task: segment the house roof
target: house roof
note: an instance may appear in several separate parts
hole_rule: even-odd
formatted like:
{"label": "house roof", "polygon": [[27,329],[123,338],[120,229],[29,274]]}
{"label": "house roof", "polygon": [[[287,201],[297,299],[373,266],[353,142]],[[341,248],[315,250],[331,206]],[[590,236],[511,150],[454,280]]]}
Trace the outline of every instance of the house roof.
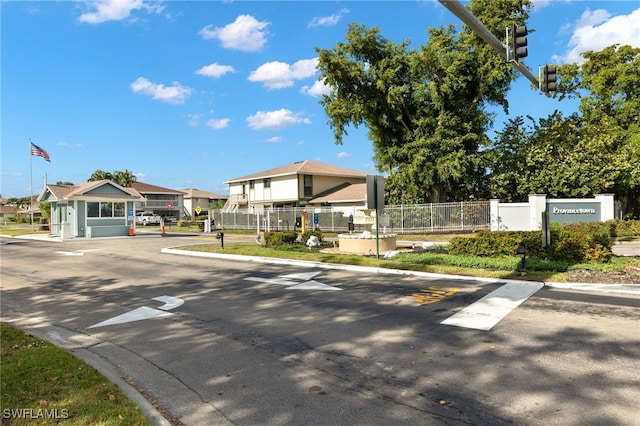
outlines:
{"label": "house roof", "polygon": [[141,194],[146,194],[150,193],[159,194],[180,194],[183,192],[158,186],[144,183],[140,182],[132,182],[131,187],[138,191]]}
{"label": "house roof", "polygon": [[[75,198],[88,198],[111,199],[116,199],[120,200],[125,199],[138,200],[144,197],[133,188],[124,188],[109,180],[102,180],[98,181],[91,181],[78,185],[46,185],[39,197],[38,200],[42,199],[47,190],[54,196],[56,200],[61,200]],[[105,185],[109,185],[119,189],[122,193],[113,193],[115,194],[91,192],[97,188]]]}
{"label": "house roof", "polygon": [[366,199],[367,187],[366,183],[359,183],[357,184],[350,184],[334,191],[310,200],[310,204],[329,203],[336,203],[353,202],[351,203],[364,202]]}
{"label": "house roof", "polygon": [[336,176],[343,177],[350,177],[365,178],[367,173],[357,171],[349,169],[308,160],[304,160],[290,164],[240,177],[223,182],[228,184],[263,178],[270,178],[282,176],[303,174],[308,175]]}
{"label": "house roof", "polygon": [[187,189],[181,192],[185,193],[185,198],[198,198],[219,199],[228,199],[228,196],[209,192],[196,189]]}

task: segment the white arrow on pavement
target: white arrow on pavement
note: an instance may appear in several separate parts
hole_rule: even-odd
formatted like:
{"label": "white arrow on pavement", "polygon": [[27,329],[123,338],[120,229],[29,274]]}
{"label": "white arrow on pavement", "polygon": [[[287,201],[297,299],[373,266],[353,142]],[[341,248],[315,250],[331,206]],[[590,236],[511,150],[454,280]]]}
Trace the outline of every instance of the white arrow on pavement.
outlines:
{"label": "white arrow on pavement", "polygon": [[296,273],[284,275],[274,278],[248,277],[244,278],[244,280],[249,281],[258,282],[281,285],[285,286],[289,289],[296,290],[343,290],[339,288],[311,279],[321,273],[319,272],[310,272],[308,273]]}
{"label": "white arrow on pavement", "polygon": [[147,319],[163,317],[173,315],[173,314],[166,311],[173,309],[182,305],[185,302],[181,299],[169,296],[162,296],[151,299],[166,303],[157,309],[146,307],[141,307],[120,315],[95,324],[87,328],[92,328],[138,321]]}
{"label": "white arrow on pavement", "polygon": [[284,275],[281,277],[303,280],[310,280],[319,274],[321,273],[319,272],[310,272],[308,273],[297,273]]}
{"label": "white arrow on pavement", "polygon": [[258,282],[288,286],[295,285],[296,283],[297,282],[284,278],[274,278],[268,279],[270,278],[251,277],[247,277],[243,280],[249,281]]}
{"label": "white arrow on pavement", "polygon": [[169,316],[173,313],[146,307],[140,307],[128,312],[93,325],[87,328],[93,328],[124,323],[138,321],[148,319]]}
{"label": "white arrow on pavement", "polygon": [[164,295],[166,296],[162,296],[151,299],[165,303],[166,304],[157,308],[165,311],[168,311],[176,308],[180,306],[184,303],[184,300],[177,298]]}
{"label": "white arrow on pavement", "polygon": [[314,280],[310,280],[299,284],[288,287],[288,289],[297,290],[343,290],[340,288],[336,287],[319,282]]}

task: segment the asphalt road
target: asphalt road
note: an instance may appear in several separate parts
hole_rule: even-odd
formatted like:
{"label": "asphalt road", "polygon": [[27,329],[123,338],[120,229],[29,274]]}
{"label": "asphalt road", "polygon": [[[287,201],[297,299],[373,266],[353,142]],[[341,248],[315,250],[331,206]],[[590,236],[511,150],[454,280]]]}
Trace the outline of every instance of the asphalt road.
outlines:
{"label": "asphalt road", "polygon": [[[640,295],[581,291],[544,287],[487,331],[444,325],[440,323],[505,283],[441,277],[403,275],[204,258],[161,253],[161,249],[202,242],[203,238],[156,236],[106,240],[80,240],[61,243],[1,238],[2,319],[64,346],[119,381],[125,379],[150,400],[156,401],[172,422],[190,425],[327,425],[510,424],[529,425],[640,424]],[[153,420],[160,425],[164,420],[151,412]]]}

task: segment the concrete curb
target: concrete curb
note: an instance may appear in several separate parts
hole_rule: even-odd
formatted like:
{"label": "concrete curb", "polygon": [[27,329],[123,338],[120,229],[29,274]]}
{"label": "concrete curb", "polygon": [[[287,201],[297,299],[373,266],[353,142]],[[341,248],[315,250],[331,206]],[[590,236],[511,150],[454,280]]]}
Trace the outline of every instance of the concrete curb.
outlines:
{"label": "concrete curb", "polygon": [[[160,253],[197,257],[229,260],[284,265],[300,266],[311,268],[328,269],[381,274],[418,276],[430,278],[463,280],[487,283],[502,283],[517,282],[530,283],[532,281],[507,279],[500,279],[431,273],[418,271],[403,270],[340,264],[336,264],[308,261],[251,256],[202,252],[169,248],[163,248]],[[589,292],[604,293],[620,293],[632,295],[640,295],[640,284],[599,284],[577,283],[565,283],[543,282],[544,286],[559,289],[570,289]]]}
{"label": "concrete curb", "polygon": [[58,347],[66,350],[77,358],[96,369],[109,380],[118,386],[129,399],[138,406],[148,419],[156,426],[171,426],[170,422],[158,412],[156,408],[136,389],[125,381],[119,372],[118,367],[90,350],[89,348],[104,344],[105,342],[95,337],[54,325],[41,318],[33,318],[12,310],[4,308],[1,321],[49,342]]}

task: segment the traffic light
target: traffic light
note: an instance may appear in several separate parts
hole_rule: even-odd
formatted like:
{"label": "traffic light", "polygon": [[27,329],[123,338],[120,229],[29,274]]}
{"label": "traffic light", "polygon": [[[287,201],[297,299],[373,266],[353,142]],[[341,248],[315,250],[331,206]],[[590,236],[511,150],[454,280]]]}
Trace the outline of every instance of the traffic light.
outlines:
{"label": "traffic light", "polygon": [[512,51],[511,60],[517,62],[528,55],[527,44],[527,26],[518,26],[514,23],[512,29],[511,45]]}
{"label": "traffic light", "polygon": [[556,65],[546,65],[543,67],[542,78],[540,84],[540,90],[545,93],[548,93],[556,91],[556,83],[557,79],[556,70]]}

